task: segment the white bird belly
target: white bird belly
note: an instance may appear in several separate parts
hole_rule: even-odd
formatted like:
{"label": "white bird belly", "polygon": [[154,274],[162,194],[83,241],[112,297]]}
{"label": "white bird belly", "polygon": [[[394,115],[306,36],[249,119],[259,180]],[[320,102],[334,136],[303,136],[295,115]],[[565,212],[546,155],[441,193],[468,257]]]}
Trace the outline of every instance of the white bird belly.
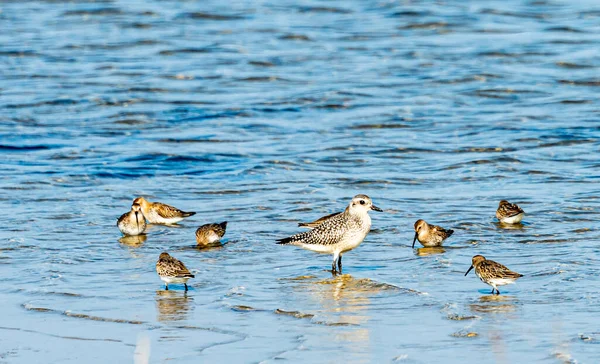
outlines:
{"label": "white bird belly", "polygon": [[174,277],[160,276],[160,279],[164,282],[168,284],[173,284],[171,283],[178,284],[185,283],[192,277]]}
{"label": "white bird belly", "polygon": [[489,283],[496,286],[501,286],[509,284],[513,284],[515,283],[515,279],[499,278],[489,279]]}
{"label": "white bird belly", "polygon": [[516,224],[521,222],[523,218],[524,214],[525,213],[520,213],[520,214],[502,219],[501,222],[503,223],[512,224]]}
{"label": "white bird belly", "polygon": [[150,211],[146,217],[150,223],[159,224],[174,224],[183,220],[183,217],[179,217],[165,218],[161,216],[156,212],[154,211]]}

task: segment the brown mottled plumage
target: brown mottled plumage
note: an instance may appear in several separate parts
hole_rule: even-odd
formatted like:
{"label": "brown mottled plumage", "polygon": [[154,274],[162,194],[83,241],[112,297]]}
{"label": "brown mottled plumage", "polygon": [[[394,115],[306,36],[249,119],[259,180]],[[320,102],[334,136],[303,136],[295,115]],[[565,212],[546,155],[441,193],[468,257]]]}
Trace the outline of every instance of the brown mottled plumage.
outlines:
{"label": "brown mottled plumage", "polygon": [[413,249],[417,239],[424,247],[428,247],[441,246],[443,241],[452,235],[454,231],[451,229],[445,229],[439,226],[430,224],[428,224],[425,220],[420,219],[415,222],[414,227],[415,233],[412,247]]}
{"label": "brown mottled plumage", "polygon": [[225,235],[227,225],[226,221],[219,224],[214,223],[212,224],[206,224],[201,226],[197,229],[195,234],[196,236],[197,245],[208,245],[213,244],[219,242],[221,238]]}
{"label": "brown mottled plumage", "polygon": [[487,260],[484,256],[477,255],[472,258],[472,264],[465,274],[465,277],[474,267],[476,274],[480,279],[483,282],[493,287],[492,294],[496,291],[496,294],[501,294],[496,286],[500,286],[513,283],[519,278],[523,276],[523,275],[513,271],[501,264],[491,260]]}
{"label": "brown mottled plumage", "polygon": [[141,207],[144,215],[149,223],[158,224],[174,224],[184,219],[185,218],[197,214],[194,212],[186,212],[174,207],[158,202],[148,202],[144,197],[139,197],[134,200],[134,204],[139,204]]}
{"label": "brown mottled plumage", "polygon": [[117,225],[120,231],[126,236],[134,236],[138,235],[143,234],[146,228],[146,222],[143,213],[139,204],[134,203],[132,206],[130,211],[120,216],[117,221]]}
{"label": "brown mottled plumage", "polygon": [[171,256],[166,252],[160,253],[160,255],[158,260],[156,264],[156,270],[159,276],[164,283],[165,281],[166,290],[168,290],[169,283],[183,283],[187,292],[188,289],[187,284],[187,280],[194,277],[181,261]]}
{"label": "brown mottled plumage", "polygon": [[324,222],[324,221],[342,213],[343,212],[337,212],[322,217],[316,220],[311,222],[301,223],[298,224],[299,227],[303,227],[307,228],[312,229]]}
{"label": "brown mottled plumage", "polygon": [[524,210],[523,210],[516,204],[512,204],[505,200],[501,200],[497,209],[496,214],[497,219],[502,223],[511,224],[515,224],[520,223],[522,219],[524,214]]}
{"label": "brown mottled plumage", "polygon": [[278,240],[277,244],[286,244],[298,246],[305,249],[323,253],[333,254],[334,256],[332,267],[332,272],[335,274],[342,271],[342,266],[341,262],[342,254],[355,248],[362,242],[370,230],[371,224],[371,220],[368,214],[369,210],[383,211],[374,205],[369,197],[360,193],[354,197],[344,212],[336,215],[327,219],[313,229],[309,231],[301,233],[282,239]]}

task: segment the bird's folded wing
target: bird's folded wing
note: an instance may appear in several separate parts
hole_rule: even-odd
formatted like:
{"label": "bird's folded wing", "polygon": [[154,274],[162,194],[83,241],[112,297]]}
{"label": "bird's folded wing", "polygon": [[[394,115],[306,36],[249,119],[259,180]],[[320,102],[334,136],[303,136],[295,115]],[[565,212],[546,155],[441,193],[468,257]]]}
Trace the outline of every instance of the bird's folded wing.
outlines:
{"label": "bird's folded wing", "polygon": [[183,211],[171,206],[165,204],[159,203],[154,203],[154,206],[156,211],[161,217],[166,218],[181,217],[184,213]]}
{"label": "bird's folded wing", "polygon": [[294,235],[287,238],[278,240],[278,244],[308,244],[329,245],[339,243],[346,231],[347,227],[340,215],[337,215],[325,221],[317,226],[312,230]]}

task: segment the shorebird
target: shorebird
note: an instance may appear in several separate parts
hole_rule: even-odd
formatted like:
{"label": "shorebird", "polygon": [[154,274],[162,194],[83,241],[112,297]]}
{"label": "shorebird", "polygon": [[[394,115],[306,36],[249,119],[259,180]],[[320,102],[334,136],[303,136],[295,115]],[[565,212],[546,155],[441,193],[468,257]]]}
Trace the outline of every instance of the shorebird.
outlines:
{"label": "shorebird", "polygon": [[126,236],[134,236],[138,235],[143,234],[146,228],[146,223],[145,218],[141,210],[141,206],[139,204],[133,203],[130,211],[120,216],[117,221],[117,226],[122,233]]}
{"label": "shorebird", "polygon": [[162,252],[156,264],[156,270],[160,278],[165,284],[165,289],[168,290],[168,285],[171,283],[176,283],[180,284],[183,283],[186,291],[188,290],[187,282],[189,279],[194,277],[181,261],[171,256],[166,252]]}
{"label": "shorebird", "polygon": [[174,224],[184,219],[185,218],[197,214],[194,212],[185,212],[174,207],[158,202],[150,202],[142,197],[138,197],[132,202],[135,204],[139,204],[145,217],[149,223],[158,224]]}
{"label": "shorebird", "polygon": [[197,229],[195,234],[196,236],[197,245],[201,246],[210,245],[219,242],[221,238],[225,235],[227,223],[226,221],[219,224],[214,223],[212,224],[206,224],[201,226]]}
{"label": "shorebird", "polygon": [[505,200],[501,200],[497,209],[496,214],[497,219],[502,223],[509,224],[515,224],[520,223],[524,215],[524,211],[516,204],[512,204]]}
{"label": "shorebird", "polygon": [[301,233],[282,239],[278,240],[277,244],[286,244],[298,246],[304,249],[310,250],[321,253],[333,254],[332,274],[342,273],[342,254],[355,248],[362,242],[370,230],[371,224],[371,219],[368,214],[369,210],[384,211],[374,205],[369,197],[360,193],[354,197],[344,212],[338,214],[327,219],[309,231]]}
{"label": "shorebird", "polygon": [[488,260],[484,257],[480,255],[475,255],[472,259],[472,264],[465,274],[465,277],[474,267],[476,274],[480,279],[483,282],[493,287],[492,294],[496,291],[496,294],[501,294],[496,286],[500,286],[515,283],[515,281],[524,275],[512,271],[505,266],[492,260]]}
{"label": "shorebird", "polygon": [[414,248],[417,239],[424,247],[428,247],[441,246],[443,241],[449,237],[453,234],[454,230],[450,229],[445,229],[439,226],[430,224],[428,224],[425,220],[420,219],[415,222],[414,227],[415,232],[414,239],[412,244],[412,248]]}
{"label": "shorebird", "polygon": [[330,218],[340,214],[343,212],[337,212],[322,217],[314,221],[310,222],[303,222],[298,224],[299,227],[303,227],[307,228],[312,229],[324,222],[326,220],[330,219]]}

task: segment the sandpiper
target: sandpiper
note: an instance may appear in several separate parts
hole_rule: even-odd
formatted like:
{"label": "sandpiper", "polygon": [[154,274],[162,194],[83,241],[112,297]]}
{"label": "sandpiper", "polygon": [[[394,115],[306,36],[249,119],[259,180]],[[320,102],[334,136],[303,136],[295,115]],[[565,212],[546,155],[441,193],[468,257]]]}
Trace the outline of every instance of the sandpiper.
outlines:
{"label": "sandpiper", "polygon": [[138,197],[132,202],[135,204],[139,204],[145,217],[149,223],[158,224],[174,224],[184,219],[185,218],[197,214],[194,212],[186,212],[171,206],[158,202],[150,202],[142,197]]}
{"label": "sandpiper", "polygon": [[126,236],[134,236],[138,235],[143,234],[146,228],[146,223],[145,218],[141,210],[141,206],[139,204],[133,203],[130,211],[120,216],[117,221],[117,225],[120,231]]}
{"label": "sandpiper", "polygon": [[414,248],[417,239],[424,247],[428,247],[441,246],[443,241],[449,237],[453,234],[454,230],[450,229],[445,229],[439,226],[430,224],[428,224],[425,220],[420,219],[415,222],[414,227],[415,233],[412,245],[412,248]]}
{"label": "sandpiper", "polygon": [[202,246],[210,245],[219,242],[221,238],[225,235],[227,223],[226,221],[219,224],[214,223],[212,224],[206,224],[201,226],[197,229],[195,234],[196,236],[197,245]]}
{"label": "sandpiper", "polygon": [[496,214],[497,219],[502,223],[509,224],[515,224],[520,223],[524,215],[524,211],[516,204],[512,204],[505,200],[501,200],[497,209]]}
{"label": "sandpiper", "polygon": [[472,264],[465,274],[465,277],[474,267],[476,274],[480,279],[483,282],[493,287],[492,294],[496,291],[496,294],[501,294],[496,286],[500,286],[515,283],[515,281],[524,275],[512,271],[505,266],[492,260],[488,260],[484,257],[480,255],[475,255],[472,259]]}
{"label": "sandpiper", "polygon": [[374,205],[369,197],[362,194],[355,196],[349,204],[345,211],[327,219],[310,231],[301,233],[282,239],[278,240],[277,244],[288,244],[298,246],[305,249],[321,253],[333,254],[332,274],[342,273],[342,254],[355,248],[362,242],[370,230],[371,224],[371,219],[368,214],[369,210],[384,211]]}
{"label": "sandpiper", "polygon": [[194,277],[181,261],[171,256],[166,252],[162,252],[156,264],[156,270],[160,278],[164,283],[167,291],[169,283],[176,283],[180,284],[183,283],[186,291],[188,290],[187,282],[189,279]]}
{"label": "sandpiper", "polygon": [[343,212],[337,212],[322,217],[318,219],[311,222],[299,223],[298,226],[307,228],[312,229],[324,222],[324,221],[329,219],[334,216],[341,214]]}

